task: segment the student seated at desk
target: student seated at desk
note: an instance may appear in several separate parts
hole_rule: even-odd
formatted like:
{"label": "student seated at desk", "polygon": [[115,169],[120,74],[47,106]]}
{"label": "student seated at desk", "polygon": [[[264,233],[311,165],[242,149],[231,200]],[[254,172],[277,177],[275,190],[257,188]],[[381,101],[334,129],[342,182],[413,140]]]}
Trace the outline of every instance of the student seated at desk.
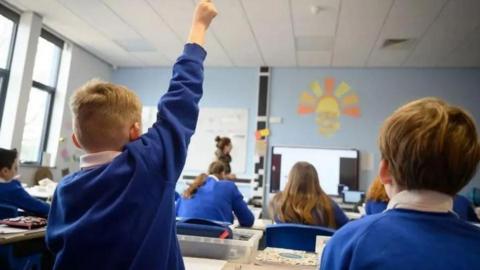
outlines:
{"label": "student seated at desk", "polygon": [[307,162],[297,162],[292,168],[288,176],[288,181],[284,190],[276,194],[270,203],[270,207],[271,215],[276,222],[281,223],[295,223],[309,225],[315,225],[337,229],[346,224],[349,220],[343,211],[320,187],[318,174],[314,166]]}
{"label": "student seated at desk", "polygon": [[[368,215],[380,213],[384,211],[387,207],[389,200],[384,187],[379,178],[377,178],[371,185],[367,194],[367,199],[365,207],[366,213]],[[453,212],[458,215],[458,217],[467,221],[478,223],[480,221],[477,217],[473,207],[470,201],[465,197],[461,195],[455,195],[453,202]]]}
{"label": "student seated at desk", "polygon": [[224,163],[220,161],[216,161],[210,164],[208,171],[209,175],[203,174],[199,175],[189,187],[185,191],[182,198],[179,199],[176,206],[178,217],[208,219],[217,221],[233,223],[233,213],[235,214],[241,226],[248,227],[252,226],[254,222],[254,216],[243,199],[243,196],[238,189],[234,182],[228,180],[224,180],[226,168]]}
{"label": "student seated at desk", "polygon": [[[49,206],[48,204],[29,195],[18,180],[12,179],[17,175],[18,165],[17,151],[15,149],[11,150],[0,148],[0,207],[0,218],[6,218],[18,216],[17,208],[20,208],[30,214],[41,216],[47,216],[49,211]],[[9,213],[2,211],[4,207],[7,208],[11,207],[13,211],[8,211]]]}
{"label": "student seated at desk", "polygon": [[385,187],[378,176],[371,184],[367,193],[365,205],[365,209],[366,215],[376,214],[384,211],[387,207],[389,200],[387,193],[386,194]]}
{"label": "student seated at desk", "polygon": [[204,66],[206,52],[203,48],[207,28],[217,13],[214,4],[209,0],[199,0],[195,10],[188,43],[184,47],[182,55],[178,58],[173,67],[172,77],[167,91],[158,102],[156,121],[143,136],[141,127],[142,107],[139,97],[126,87],[96,80],[89,82],[75,92],[70,100],[74,133],[72,137],[75,144],[87,153],[80,158],[81,170],[65,177],[58,185],[53,198],[46,234],[46,244],[55,257],[55,269],[185,269],[175,229],[174,188],[184,166],[190,140],[196,128],[199,110],[198,104],[203,93]]}
{"label": "student seated at desk", "polygon": [[480,145],[475,124],[471,116],[461,109],[434,98],[424,98],[407,104],[401,107],[386,120],[381,131],[379,141],[381,157],[379,175],[390,200],[386,211],[380,214],[371,215],[350,223],[338,230],[328,242],[324,250],[320,268],[332,270],[343,269],[387,269],[391,270],[422,269],[448,270],[453,269],[476,269],[480,264],[480,228],[457,217],[452,211],[454,196],[473,178],[480,159]]}

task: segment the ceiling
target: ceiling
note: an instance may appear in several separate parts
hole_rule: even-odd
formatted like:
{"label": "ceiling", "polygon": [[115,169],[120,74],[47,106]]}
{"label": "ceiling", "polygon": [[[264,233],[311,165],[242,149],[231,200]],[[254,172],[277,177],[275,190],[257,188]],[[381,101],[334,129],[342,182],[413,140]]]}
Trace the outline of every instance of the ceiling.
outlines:
{"label": "ceiling", "polygon": [[[232,67],[257,67],[262,65],[277,67],[480,67],[480,0],[214,0],[219,13],[208,34],[206,47],[209,55],[206,62],[207,66]],[[196,0],[6,0],[12,5],[23,11],[34,11],[42,16],[45,25],[116,67],[170,66],[177,57],[188,34]],[[382,47],[387,39],[392,46]]]}

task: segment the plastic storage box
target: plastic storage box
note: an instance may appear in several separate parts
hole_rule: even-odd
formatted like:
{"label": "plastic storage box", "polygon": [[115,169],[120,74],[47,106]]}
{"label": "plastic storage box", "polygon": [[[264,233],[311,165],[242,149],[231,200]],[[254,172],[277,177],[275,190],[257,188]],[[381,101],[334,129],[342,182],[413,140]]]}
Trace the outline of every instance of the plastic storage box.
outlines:
{"label": "plastic storage box", "polygon": [[258,247],[259,241],[263,234],[262,231],[255,230],[235,229],[233,232],[233,239],[225,239],[177,234],[182,255],[188,257],[210,258],[211,259],[226,260],[230,262],[245,263],[253,262],[255,258]]}

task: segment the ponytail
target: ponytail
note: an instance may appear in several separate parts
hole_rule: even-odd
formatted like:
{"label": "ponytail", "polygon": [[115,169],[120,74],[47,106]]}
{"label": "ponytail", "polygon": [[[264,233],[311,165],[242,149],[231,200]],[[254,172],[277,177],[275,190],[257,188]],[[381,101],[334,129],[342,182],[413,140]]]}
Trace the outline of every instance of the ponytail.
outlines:
{"label": "ponytail", "polygon": [[[203,173],[199,175],[195,178],[195,179],[183,193],[183,197],[188,199],[192,198],[199,188],[204,185],[207,178],[208,178],[208,174]],[[214,175],[219,178],[221,178],[223,173],[225,172],[225,166],[223,162],[219,161],[214,161],[209,165],[208,172],[209,174]]]}
{"label": "ponytail", "polygon": [[208,176],[207,174],[203,173],[199,175],[198,175],[189,187],[184,191],[183,196],[185,198],[190,199],[205,182]]}

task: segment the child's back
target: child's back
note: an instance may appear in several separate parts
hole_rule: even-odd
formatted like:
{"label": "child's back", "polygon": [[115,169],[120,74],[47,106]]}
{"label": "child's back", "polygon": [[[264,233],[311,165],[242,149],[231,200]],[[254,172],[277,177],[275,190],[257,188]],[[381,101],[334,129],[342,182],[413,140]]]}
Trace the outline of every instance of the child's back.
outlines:
{"label": "child's back", "polygon": [[379,139],[381,157],[379,177],[390,200],[385,212],[375,215],[371,215],[347,225],[335,233],[323,252],[321,269],[431,269],[439,270],[462,269],[476,269],[480,264],[480,229],[460,218],[453,211],[453,198],[471,179],[475,173],[480,159],[480,146],[474,121],[465,111],[434,98],[425,98],[406,104],[393,113],[384,123]]}
{"label": "child's back", "polygon": [[[136,98],[132,93],[121,87],[106,83],[88,84],[84,90],[91,94],[76,93],[72,101],[74,114],[75,134],[74,141],[90,153],[81,158],[81,170],[64,178],[57,187],[52,204],[46,238],[48,246],[56,256],[55,268],[60,269],[184,269],[175,231],[174,188],[185,162],[188,144],[195,128],[198,116],[198,103],[202,94],[203,72],[203,63],[206,53],[198,44],[187,44],[182,55],[173,67],[173,75],[168,91],[159,102],[157,120],[147,133],[138,138],[139,124],[135,121],[124,131],[120,125],[113,135],[103,131],[100,137],[86,139],[81,137],[89,133],[100,133],[104,127],[93,125],[89,120],[99,118],[100,123],[108,115],[102,106],[113,106],[111,110],[115,113],[125,111],[129,113],[128,108],[134,108],[132,114],[139,115],[138,102],[134,101],[132,106],[128,101]],[[215,15],[214,7],[205,0],[200,2],[189,41],[202,44],[204,33],[210,21]],[[127,140],[132,141],[116,151],[108,151],[97,145],[93,148],[94,142],[110,143],[104,139],[125,132]],[[82,108],[82,102],[90,104],[92,108]],[[115,96],[108,102],[108,95]]]}
{"label": "child's back", "polygon": [[[344,244],[333,246],[323,255],[331,259],[323,262],[321,269],[367,269],[371,270],[380,269],[398,270],[409,269],[473,269],[480,264],[480,228],[465,222],[452,213],[433,213],[402,209],[393,209],[383,213],[366,217],[346,225],[335,234],[335,241]],[[331,254],[342,254],[342,256],[331,256]]]}
{"label": "child's back", "polygon": [[233,213],[236,215],[241,226],[252,226],[254,222],[254,217],[252,213],[248,208],[247,204],[243,200],[243,196],[233,182],[226,180],[220,181],[209,176],[204,185],[200,188],[191,199],[181,198],[177,204],[177,215],[180,217],[187,217],[202,218],[232,223],[234,218]]}

